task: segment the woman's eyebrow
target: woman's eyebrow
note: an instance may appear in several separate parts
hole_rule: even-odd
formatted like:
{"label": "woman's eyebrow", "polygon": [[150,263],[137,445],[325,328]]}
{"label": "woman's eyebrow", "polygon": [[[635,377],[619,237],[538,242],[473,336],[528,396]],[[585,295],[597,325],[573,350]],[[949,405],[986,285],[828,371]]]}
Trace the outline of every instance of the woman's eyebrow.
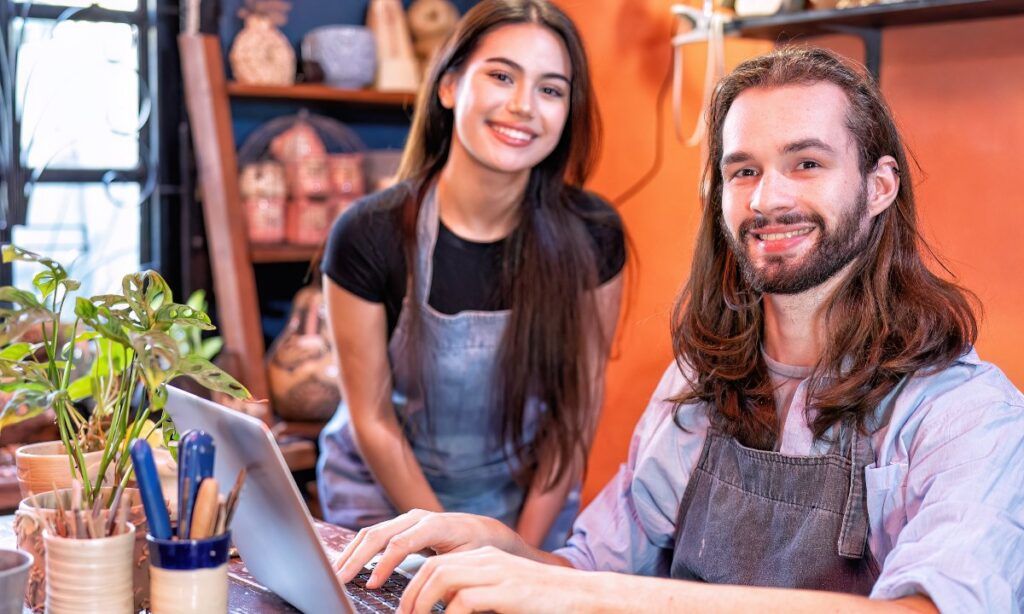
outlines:
{"label": "woman's eyebrow", "polygon": [[[521,65],[510,59],[502,57],[494,57],[485,59],[485,62],[492,62],[504,64],[519,72],[525,72],[524,68]],[[561,73],[553,72],[541,74],[541,78],[548,79],[557,79],[562,80],[569,84],[571,83],[569,78]]]}

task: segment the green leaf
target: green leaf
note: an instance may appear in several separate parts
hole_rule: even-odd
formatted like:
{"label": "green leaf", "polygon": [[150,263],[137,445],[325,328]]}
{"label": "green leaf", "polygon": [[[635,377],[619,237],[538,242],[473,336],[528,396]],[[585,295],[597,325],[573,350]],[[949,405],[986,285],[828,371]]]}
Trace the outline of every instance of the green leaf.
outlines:
{"label": "green leaf", "polygon": [[52,270],[47,269],[38,273],[33,279],[32,283],[41,293],[44,300],[57,289],[57,280]]}
{"label": "green leaf", "polygon": [[6,427],[37,416],[44,412],[48,406],[44,404],[46,395],[37,391],[26,391],[25,393],[12,395],[3,405],[0,409],[0,432]]}
{"label": "green leaf", "polygon": [[156,311],[162,304],[169,304],[173,302],[173,295],[167,283],[156,271],[147,270],[142,272],[125,275],[122,281],[123,292],[132,311],[138,320],[143,330],[149,330],[154,326]]}
{"label": "green leaf", "polygon": [[224,342],[221,337],[214,337],[203,340],[203,341],[198,351],[199,356],[207,360],[212,360],[221,350],[223,348]]}
{"label": "green leaf", "polygon": [[71,382],[67,387],[68,398],[73,402],[77,402],[93,395],[93,386],[95,381],[95,377],[91,375],[86,375]]}
{"label": "green leaf", "polygon": [[228,394],[237,399],[248,399],[252,398],[248,390],[231,376],[207,360],[196,356],[186,356],[181,361],[179,369],[180,373],[191,378],[207,388]]}
{"label": "green leaf", "polygon": [[92,303],[90,300],[78,297],[76,301],[75,313],[85,324],[101,334],[105,338],[113,340],[126,346],[131,346],[131,341],[125,327],[123,319],[114,315],[109,307]]}
{"label": "green leaf", "polygon": [[18,343],[13,343],[0,350],[0,359],[14,361],[20,361],[34,352],[36,346],[34,344],[23,342]]}
{"label": "green leaf", "polygon": [[172,303],[161,306],[157,311],[156,316],[156,321],[161,324],[167,326],[160,327],[165,329],[174,324],[189,327],[195,327],[204,330],[212,330],[215,328],[207,314],[188,305],[184,305],[175,303]]}
{"label": "green leaf", "polygon": [[152,331],[145,333],[132,335],[132,347],[136,353],[136,358],[148,388],[154,390],[172,377],[179,367],[180,355],[176,341],[165,333],[158,331]]}
{"label": "green leaf", "polygon": [[197,289],[191,294],[186,302],[187,305],[198,311],[206,312],[208,306],[205,297],[205,291],[201,289]]}
{"label": "green leaf", "polygon": [[0,302],[10,302],[21,306],[25,308],[44,308],[41,302],[33,293],[11,286],[4,286],[0,288]]}

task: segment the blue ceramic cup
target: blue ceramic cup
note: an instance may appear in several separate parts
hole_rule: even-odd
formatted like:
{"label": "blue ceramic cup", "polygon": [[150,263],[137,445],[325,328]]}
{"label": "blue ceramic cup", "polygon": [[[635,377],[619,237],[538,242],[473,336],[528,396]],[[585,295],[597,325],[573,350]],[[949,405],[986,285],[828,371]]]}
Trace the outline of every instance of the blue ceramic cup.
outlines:
{"label": "blue ceramic cup", "polygon": [[150,557],[150,584],[151,610],[152,614],[173,613],[227,612],[228,579],[227,574],[230,531],[223,534],[200,540],[183,540],[159,539],[147,534]]}

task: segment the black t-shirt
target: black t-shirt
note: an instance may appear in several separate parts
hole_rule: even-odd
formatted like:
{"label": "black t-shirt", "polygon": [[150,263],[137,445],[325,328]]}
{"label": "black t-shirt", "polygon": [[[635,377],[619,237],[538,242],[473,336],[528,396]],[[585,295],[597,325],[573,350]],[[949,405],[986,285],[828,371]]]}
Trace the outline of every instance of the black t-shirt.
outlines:
{"label": "black t-shirt", "polygon": [[[366,300],[385,304],[389,338],[396,325],[407,285],[407,271],[401,236],[402,206],[409,192],[408,184],[400,185],[366,197],[353,204],[333,225],[321,265],[322,271],[342,288]],[[487,243],[469,241],[455,235],[441,223],[433,256],[433,273],[428,303],[441,313],[454,314],[467,310],[496,311],[509,308],[506,294],[495,280],[500,280],[505,239]],[[579,208],[597,215],[584,218],[597,259],[599,281],[603,283],[613,278],[622,270],[625,260],[624,234],[620,218],[610,205],[593,194],[580,192],[578,198]]]}

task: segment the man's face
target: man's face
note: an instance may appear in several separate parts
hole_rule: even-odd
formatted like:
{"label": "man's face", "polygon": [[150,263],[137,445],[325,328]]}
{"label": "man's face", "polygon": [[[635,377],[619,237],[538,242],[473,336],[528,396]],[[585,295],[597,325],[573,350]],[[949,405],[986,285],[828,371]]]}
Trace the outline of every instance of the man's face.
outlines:
{"label": "man's face", "polygon": [[737,96],[723,124],[722,191],[722,227],[747,281],[756,290],[770,294],[797,294],[826,282],[865,249],[870,221],[866,178],[861,174],[855,140],[846,125],[847,98],[839,87],[825,83],[749,89]]}

